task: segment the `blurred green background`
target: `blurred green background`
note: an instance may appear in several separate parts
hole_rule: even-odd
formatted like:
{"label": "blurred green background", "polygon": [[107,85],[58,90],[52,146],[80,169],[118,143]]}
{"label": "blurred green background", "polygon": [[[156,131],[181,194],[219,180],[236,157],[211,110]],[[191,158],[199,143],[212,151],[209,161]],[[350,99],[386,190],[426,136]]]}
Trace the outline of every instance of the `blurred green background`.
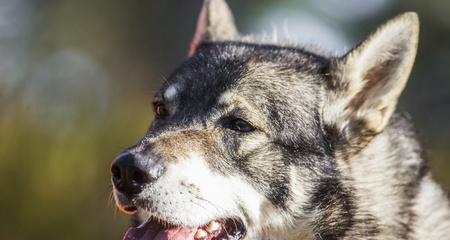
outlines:
{"label": "blurred green background", "polygon": [[[200,7],[202,1],[150,0],[1,0],[0,5],[0,239],[121,239],[127,225],[127,218],[116,211],[110,198],[109,165],[114,156],[141,137],[151,121],[150,103],[154,92],[168,73],[185,58]],[[420,47],[414,71],[406,90],[401,99],[399,108],[410,113],[421,134],[437,179],[446,187],[450,187],[450,17],[450,1],[392,0],[302,0],[281,1],[255,0],[228,0],[236,16],[238,26],[243,33],[270,33],[276,28],[280,38],[294,38],[301,44],[317,45],[337,54],[344,53],[382,22],[403,11],[417,11],[422,20]]]}

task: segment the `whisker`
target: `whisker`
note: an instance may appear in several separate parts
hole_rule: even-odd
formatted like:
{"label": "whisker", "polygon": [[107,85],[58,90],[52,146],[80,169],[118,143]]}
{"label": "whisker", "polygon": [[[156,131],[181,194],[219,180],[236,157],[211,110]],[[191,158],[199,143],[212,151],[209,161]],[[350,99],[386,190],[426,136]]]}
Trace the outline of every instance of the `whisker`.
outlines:
{"label": "whisker", "polygon": [[221,208],[220,208],[216,205],[214,204],[210,201],[206,199],[194,195],[195,198],[199,200],[203,201],[209,204],[213,207],[219,212],[225,212],[225,210]]}

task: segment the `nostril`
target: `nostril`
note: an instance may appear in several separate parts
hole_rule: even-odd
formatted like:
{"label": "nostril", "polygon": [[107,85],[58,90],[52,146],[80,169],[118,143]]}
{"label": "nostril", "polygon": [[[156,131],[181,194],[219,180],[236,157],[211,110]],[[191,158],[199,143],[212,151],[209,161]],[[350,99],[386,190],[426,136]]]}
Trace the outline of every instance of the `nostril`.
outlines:
{"label": "nostril", "polygon": [[131,154],[130,152],[126,151],[119,155],[114,161],[111,167],[111,177],[112,183],[116,190],[126,195],[131,195],[140,193],[148,184],[152,184],[161,174],[163,169],[164,169],[161,163],[156,163],[153,159],[149,158],[144,158],[143,156]]}
{"label": "nostril", "polygon": [[119,167],[115,165],[113,165],[111,169],[111,171],[112,175],[115,180],[120,180],[121,178],[121,171]]}
{"label": "nostril", "polygon": [[147,175],[143,172],[139,170],[135,170],[132,174],[132,181],[139,185],[141,185],[145,184],[149,182],[149,179]]}

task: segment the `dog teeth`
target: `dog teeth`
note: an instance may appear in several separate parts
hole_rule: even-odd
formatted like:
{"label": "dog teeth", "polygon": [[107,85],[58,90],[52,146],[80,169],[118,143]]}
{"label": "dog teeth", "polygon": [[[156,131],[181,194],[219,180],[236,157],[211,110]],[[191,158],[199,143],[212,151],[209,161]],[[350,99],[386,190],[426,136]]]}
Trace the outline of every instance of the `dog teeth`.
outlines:
{"label": "dog teeth", "polygon": [[206,231],[209,233],[214,233],[218,231],[221,227],[221,224],[219,222],[215,221],[211,221],[206,227]]}
{"label": "dog teeth", "polygon": [[212,221],[205,226],[201,228],[198,228],[194,236],[194,239],[197,240],[209,240],[219,233],[218,232],[221,228],[222,227],[220,223],[216,221]]}
{"label": "dog teeth", "polygon": [[206,240],[208,236],[208,234],[205,230],[201,229],[198,229],[194,236],[194,239],[197,240]]}

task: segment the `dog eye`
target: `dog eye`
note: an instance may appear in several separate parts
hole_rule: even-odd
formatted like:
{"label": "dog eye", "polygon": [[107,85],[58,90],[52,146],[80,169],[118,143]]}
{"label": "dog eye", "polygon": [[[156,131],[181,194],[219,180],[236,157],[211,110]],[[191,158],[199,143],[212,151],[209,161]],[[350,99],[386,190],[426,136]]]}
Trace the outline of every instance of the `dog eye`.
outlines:
{"label": "dog eye", "polygon": [[154,102],[153,104],[154,108],[154,112],[157,118],[158,117],[162,117],[167,115],[168,113],[168,112],[164,104],[160,102]]}
{"label": "dog eye", "polygon": [[235,118],[230,121],[227,127],[235,131],[242,132],[250,132],[255,130],[255,128],[249,123],[244,120],[239,118]]}

